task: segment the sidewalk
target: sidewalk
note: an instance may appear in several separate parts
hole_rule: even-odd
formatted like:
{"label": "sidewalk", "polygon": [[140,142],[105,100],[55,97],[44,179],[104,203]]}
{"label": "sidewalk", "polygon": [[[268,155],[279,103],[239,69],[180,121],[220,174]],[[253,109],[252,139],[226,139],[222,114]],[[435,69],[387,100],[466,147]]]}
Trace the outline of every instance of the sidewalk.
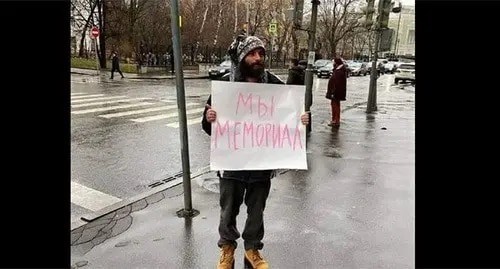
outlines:
{"label": "sidewalk", "polygon": [[[415,218],[415,114],[414,91],[395,88],[378,96],[378,111],[372,115],[365,114],[366,104],[344,109],[340,129],[332,129],[326,125],[329,114],[326,98],[313,106],[313,127],[308,143],[308,171],[284,171],[277,177],[273,179],[265,213],[265,231],[263,255],[270,262],[270,268],[414,268]],[[71,263],[72,267],[99,268],[215,268],[219,253],[217,246],[219,213],[217,180],[213,171],[192,179],[192,206],[201,213],[190,221],[176,217],[176,211],[184,207],[182,184],[166,189],[129,205],[73,230],[71,234]],[[236,268],[243,268],[243,241],[239,239],[236,254]],[[246,207],[242,205],[238,219],[240,233],[246,217]]]}
{"label": "sidewalk", "polygon": [[[130,79],[176,79],[175,74],[170,74],[146,73],[142,74],[134,73],[124,73],[125,78]],[[184,79],[208,79],[209,77],[208,72],[200,72],[196,70],[183,70]],[[96,76],[98,72],[97,70],[76,68],[71,68],[71,73],[85,75]],[[99,77],[110,77],[110,70],[99,70]],[[273,69],[272,72],[276,74],[287,74],[288,70],[286,69]],[[115,79],[120,79],[120,76],[118,72],[115,72]]]}
{"label": "sidewalk", "polygon": [[[168,74],[148,73],[143,74],[133,73],[123,73],[126,79],[176,79],[175,75]],[[189,70],[183,70],[183,74],[185,79],[206,79],[209,77],[208,74],[201,73],[197,71]],[[71,68],[71,73],[85,75],[97,76],[97,70],[75,68]],[[110,70],[100,70],[98,74],[102,77],[110,77]],[[115,72],[115,79],[120,79],[120,74],[117,72]]]}

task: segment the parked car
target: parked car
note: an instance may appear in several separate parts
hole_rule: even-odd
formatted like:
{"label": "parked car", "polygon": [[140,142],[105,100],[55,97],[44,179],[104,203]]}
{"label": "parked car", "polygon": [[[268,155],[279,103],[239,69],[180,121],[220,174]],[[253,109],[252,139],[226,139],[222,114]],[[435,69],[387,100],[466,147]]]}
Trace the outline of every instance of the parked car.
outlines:
{"label": "parked car", "polygon": [[361,75],[365,76],[367,73],[367,67],[365,63],[359,62],[350,62],[347,67],[349,75],[352,76],[361,76]]}
{"label": "parked car", "polygon": [[[368,76],[371,72],[372,64],[372,62],[367,62],[365,63],[366,65],[366,69]],[[378,73],[379,71],[380,73],[380,69],[378,63],[376,65]]]}
{"label": "parked car", "polygon": [[384,72],[387,73],[393,74],[395,72],[396,68],[395,64],[393,62],[389,62],[385,64],[384,65]]}
{"label": "parked car", "polygon": [[395,84],[398,84],[400,80],[401,81],[404,82],[409,81],[413,84],[415,84],[415,64],[413,63],[403,63],[401,64],[400,64],[395,73]]}
{"label": "parked car", "polygon": [[229,60],[224,60],[220,65],[213,68],[210,68],[208,72],[210,80],[211,79],[219,79],[223,76],[231,71],[231,61]]}
{"label": "parked car", "polygon": [[332,63],[332,60],[324,59],[318,59],[320,60],[316,60],[313,65],[313,73],[317,73],[320,68],[325,66],[326,64],[331,63]]}
{"label": "parked car", "polygon": [[318,78],[325,77],[329,78],[332,75],[333,71],[333,63],[334,62],[330,61],[327,64],[319,68],[317,72],[317,76]]}

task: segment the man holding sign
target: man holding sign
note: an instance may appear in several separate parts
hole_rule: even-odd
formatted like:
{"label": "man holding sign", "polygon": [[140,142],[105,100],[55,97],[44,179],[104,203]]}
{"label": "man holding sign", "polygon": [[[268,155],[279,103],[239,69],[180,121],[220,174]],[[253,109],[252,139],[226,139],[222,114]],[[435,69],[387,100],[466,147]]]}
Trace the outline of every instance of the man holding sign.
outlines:
{"label": "man holding sign", "polygon": [[[298,114],[303,108],[304,86],[287,86],[275,75],[264,69],[265,48],[263,42],[255,36],[239,37],[228,50],[234,65],[234,82],[212,82],[212,94],[209,98],[203,115],[202,126],[206,133],[211,135],[211,170],[224,170],[218,173],[220,180],[220,204],[221,208],[218,246],[222,249],[217,269],[234,268],[234,254],[240,234],[235,221],[244,200],[247,207],[247,218],[242,235],[245,251],[244,259],[246,264],[256,269],[268,269],[268,264],[259,252],[263,247],[262,241],[264,234],[263,214],[270,188],[274,168],[293,168],[306,169],[305,156],[305,136],[304,126],[297,126]],[[307,125],[309,116],[305,113],[300,116],[302,124]],[[263,84],[283,84],[272,86]],[[227,75],[222,79],[229,80]]]}

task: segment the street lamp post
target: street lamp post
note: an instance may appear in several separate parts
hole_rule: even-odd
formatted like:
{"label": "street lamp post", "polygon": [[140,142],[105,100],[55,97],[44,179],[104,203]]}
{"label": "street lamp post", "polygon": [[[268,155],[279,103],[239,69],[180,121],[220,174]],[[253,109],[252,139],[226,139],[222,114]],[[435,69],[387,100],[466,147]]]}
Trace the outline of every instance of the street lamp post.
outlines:
{"label": "street lamp post", "polygon": [[[320,4],[320,0],[312,0],[312,10],[310,26],[309,30],[308,51],[309,55],[308,56],[308,60],[305,78],[306,91],[305,94],[305,111],[310,112],[310,108],[312,105],[312,95],[313,73],[313,65],[315,58],[315,38],[317,15],[318,5]],[[311,113],[309,114],[309,123],[306,127],[306,133],[311,133],[312,120]]]}
{"label": "street lamp post", "polygon": [[398,52],[398,49],[399,41],[398,37],[400,26],[401,17],[402,9],[401,10],[399,13],[398,23],[396,35],[395,39],[396,39],[395,47],[395,51],[394,55],[396,56]]}

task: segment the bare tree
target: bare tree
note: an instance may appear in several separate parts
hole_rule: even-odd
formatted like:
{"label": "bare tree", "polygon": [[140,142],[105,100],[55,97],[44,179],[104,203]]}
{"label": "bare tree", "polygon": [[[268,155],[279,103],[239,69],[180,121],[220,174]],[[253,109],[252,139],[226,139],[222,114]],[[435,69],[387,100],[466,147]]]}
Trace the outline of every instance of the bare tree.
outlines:
{"label": "bare tree", "polygon": [[[223,0],[219,0],[218,7],[217,17],[216,24],[216,29],[214,35],[213,44],[213,48],[215,49],[217,45],[219,33],[221,26],[222,22],[223,10]],[[237,10],[236,5],[237,5],[237,1],[235,1],[235,14],[237,14]],[[236,21],[235,19],[235,29],[236,27],[237,19]]]}
{"label": "bare tree", "polygon": [[322,39],[326,44],[328,49],[327,54],[329,57],[333,57],[336,52],[340,41],[342,41],[346,35],[354,31],[359,25],[358,20],[362,16],[358,13],[354,12],[354,8],[357,7],[359,0],[324,0],[320,6],[319,11],[319,17],[318,26],[320,39]]}
{"label": "bare tree", "polygon": [[85,38],[88,34],[90,28],[92,27],[95,9],[97,5],[97,1],[93,0],[71,0],[71,6],[73,11],[74,19],[75,24],[74,25],[77,30],[81,29],[80,36],[81,34],[80,42],[79,51],[78,53],[79,57],[85,57],[84,53],[85,45],[84,47]]}

